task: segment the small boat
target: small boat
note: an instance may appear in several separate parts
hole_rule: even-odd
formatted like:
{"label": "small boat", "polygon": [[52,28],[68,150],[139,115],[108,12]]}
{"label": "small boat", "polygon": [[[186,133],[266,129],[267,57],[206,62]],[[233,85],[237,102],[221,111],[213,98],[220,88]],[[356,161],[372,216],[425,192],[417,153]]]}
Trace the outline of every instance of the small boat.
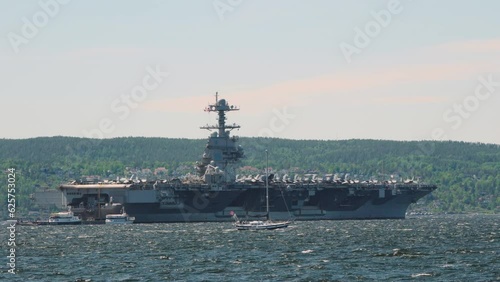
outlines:
{"label": "small boat", "polygon": [[288,227],[291,222],[289,221],[278,222],[274,222],[270,220],[265,220],[267,221],[240,221],[235,224],[238,230],[270,230]]}
{"label": "small boat", "polygon": [[105,223],[108,224],[130,224],[134,222],[135,218],[136,217],[130,217],[122,208],[122,213],[120,214],[110,214],[106,215]]}
{"label": "small boat", "polygon": [[70,210],[66,212],[62,212],[52,213],[49,218],[48,223],[50,225],[75,225],[80,224],[83,222],[82,221],[79,217],[75,216],[71,210]]}
{"label": "small boat", "polygon": [[265,180],[266,182],[266,220],[264,221],[259,220],[251,221],[247,221],[239,220],[235,213],[231,211],[231,214],[235,220],[235,225],[238,230],[270,230],[288,227],[292,221],[282,221],[276,222],[271,220],[269,216],[269,199],[268,184],[269,178],[267,170],[269,166],[268,165],[268,152],[266,149],[266,165],[267,163]]}

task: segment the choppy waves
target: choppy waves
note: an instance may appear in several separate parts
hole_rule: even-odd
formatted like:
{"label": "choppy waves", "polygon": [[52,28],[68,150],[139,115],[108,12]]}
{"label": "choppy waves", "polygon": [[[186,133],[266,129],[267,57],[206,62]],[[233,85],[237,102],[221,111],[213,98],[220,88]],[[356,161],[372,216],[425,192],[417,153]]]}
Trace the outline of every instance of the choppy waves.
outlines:
{"label": "choppy waves", "polygon": [[[41,226],[18,226],[18,274],[14,276],[3,271],[0,277],[21,281],[285,281],[394,281],[417,280],[458,281],[491,281],[500,280],[500,270],[499,215],[414,217],[402,220],[296,222],[291,228],[271,231],[235,231],[230,223],[142,224],[127,225]],[[1,237],[5,243],[6,232],[2,232]]]}

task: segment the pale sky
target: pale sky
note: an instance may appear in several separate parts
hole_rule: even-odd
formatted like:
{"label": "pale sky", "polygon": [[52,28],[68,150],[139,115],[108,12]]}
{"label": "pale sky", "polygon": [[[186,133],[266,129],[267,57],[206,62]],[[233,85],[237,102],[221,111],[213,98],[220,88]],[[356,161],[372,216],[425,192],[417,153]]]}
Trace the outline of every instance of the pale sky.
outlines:
{"label": "pale sky", "polygon": [[204,113],[204,107],[215,100],[215,92],[242,110],[228,114],[228,123],[239,123],[243,128],[233,133],[242,136],[269,136],[297,139],[326,139],[451,140],[500,144],[500,1],[336,1],[254,0],[142,1],[46,0],[28,1],[0,0],[0,93],[2,101],[0,138],[26,138],[42,136],[114,137],[129,136],[205,138],[209,132],[198,127],[215,123],[216,115]]}

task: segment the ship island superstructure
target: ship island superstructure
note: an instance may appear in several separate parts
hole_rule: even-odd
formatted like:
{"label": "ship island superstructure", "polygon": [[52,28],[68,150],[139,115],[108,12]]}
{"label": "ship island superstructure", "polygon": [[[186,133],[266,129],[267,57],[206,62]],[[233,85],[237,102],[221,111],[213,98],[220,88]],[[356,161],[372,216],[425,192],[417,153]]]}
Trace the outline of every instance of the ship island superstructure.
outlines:
{"label": "ship island superstructure", "polygon": [[[236,170],[241,160],[245,155],[243,148],[238,145],[238,137],[230,134],[231,130],[241,128],[237,124],[226,125],[226,113],[240,110],[217,96],[214,103],[204,109],[208,112],[217,112],[217,125],[207,125],[200,128],[212,131],[209,137],[200,161],[196,163],[197,176],[191,175],[181,179],[176,178],[148,181],[136,179],[124,179],[115,181],[97,182],[72,181],[59,187],[63,195],[64,204],[72,208],[73,212],[85,220],[104,220],[107,214],[112,214],[124,208],[130,216],[135,217],[135,223],[231,221],[234,213],[240,218],[251,218],[265,215],[266,209],[265,176],[236,176]],[[272,219],[285,220],[291,216],[296,220],[361,219],[379,219],[404,218],[408,206],[438,188],[434,185],[419,183],[412,181],[399,182],[394,180],[378,181],[361,181],[341,178],[333,174],[321,176],[314,174],[296,175],[292,178],[287,175],[280,177],[272,173],[267,177],[269,188],[269,208]]]}

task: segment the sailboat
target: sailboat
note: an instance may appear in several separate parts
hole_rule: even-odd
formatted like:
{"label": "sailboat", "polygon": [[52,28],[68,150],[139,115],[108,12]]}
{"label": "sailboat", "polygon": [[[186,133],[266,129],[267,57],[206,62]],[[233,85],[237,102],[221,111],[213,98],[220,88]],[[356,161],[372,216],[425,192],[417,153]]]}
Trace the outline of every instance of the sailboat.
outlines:
{"label": "sailboat", "polygon": [[268,183],[269,179],[268,174],[268,152],[266,149],[266,219],[264,222],[263,220],[245,221],[239,220],[235,213],[231,212],[233,217],[236,221],[235,225],[238,230],[270,230],[288,227],[291,221],[271,221],[269,214],[269,198]]}

